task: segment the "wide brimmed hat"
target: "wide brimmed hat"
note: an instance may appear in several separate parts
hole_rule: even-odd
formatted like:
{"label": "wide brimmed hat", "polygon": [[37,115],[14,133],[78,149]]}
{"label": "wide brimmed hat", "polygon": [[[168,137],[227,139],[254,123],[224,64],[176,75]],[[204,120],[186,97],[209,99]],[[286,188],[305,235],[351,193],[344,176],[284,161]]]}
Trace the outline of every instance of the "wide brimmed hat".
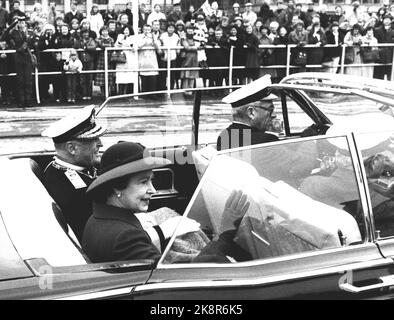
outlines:
{"label": "wide brimmed hat", "polygon": [[163,158],[150,156],[145,147],[138,143],[121,141],[110,147],[103,153],[98,177],[92,183],[87,190],[87,194],[92,194],[111,182],[115,180],[132,174],[165,166],[171,164],[170,160]]}

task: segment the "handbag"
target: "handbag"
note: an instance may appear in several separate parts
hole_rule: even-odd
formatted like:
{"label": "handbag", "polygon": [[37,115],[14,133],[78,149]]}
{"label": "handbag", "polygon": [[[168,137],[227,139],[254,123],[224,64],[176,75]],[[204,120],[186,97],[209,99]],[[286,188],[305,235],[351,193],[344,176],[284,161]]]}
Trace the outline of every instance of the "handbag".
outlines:
{"label": "handbag", "polygon": [[380,51],[379,49],[363,48],[361,49],[361,53],[362,61],[365,62],[376,62],[380,60]]}
{"label": "handbag", "polygon": [[299,66],[305,66],[307,62],[307,53],[304,51],[296,51],[294,54],[293,63],[294,65]]}
{"label": "handbag", "polygon": [[345,64],[352,64],[354,61],[355,52],[353,47],[347,47],[345,51]]}
{"label": "handbag", "polygon": [[126,55],[124,52],[125,51],[113,51],[111,54],[110,58],[110,62],[119,63],[125,63],[127,62]]}
{"label": "handbag", "polygon": [[32,51],[28,50],[29,54],[31,59],[32,67],[35,68],[38,66],[38,63],[36,55],[30,52]]}

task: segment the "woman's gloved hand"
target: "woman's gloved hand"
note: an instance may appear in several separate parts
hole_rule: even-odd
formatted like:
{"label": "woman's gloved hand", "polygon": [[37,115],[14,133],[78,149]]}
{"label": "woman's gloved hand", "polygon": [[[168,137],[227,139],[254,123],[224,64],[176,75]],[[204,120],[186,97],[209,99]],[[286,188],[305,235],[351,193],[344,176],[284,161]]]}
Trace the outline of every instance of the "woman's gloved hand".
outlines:
{"label": "woman's gloved hand", "polygon": [[222,233],[229,230],[233,230],[237,228],[236,224],[245,214],[249,208],[250,204],[247,200],[247,195],[240,191],[233,190],[226,202],[222,217],[222,220],[220,229],[220,233]]}
{"label": "woman's gloved hand", "polygon": [[162,231],[165,238],[166,239],[170,238],[172,236],[175,231],[177,228],[177,234],[177,236],[180,236],[190,232],[194,232],[199,230],[200,228],[200,223],[192,219],[186,217],[180,216],[176,216],[178,217],[172,217],[160,224],[160,227]]}

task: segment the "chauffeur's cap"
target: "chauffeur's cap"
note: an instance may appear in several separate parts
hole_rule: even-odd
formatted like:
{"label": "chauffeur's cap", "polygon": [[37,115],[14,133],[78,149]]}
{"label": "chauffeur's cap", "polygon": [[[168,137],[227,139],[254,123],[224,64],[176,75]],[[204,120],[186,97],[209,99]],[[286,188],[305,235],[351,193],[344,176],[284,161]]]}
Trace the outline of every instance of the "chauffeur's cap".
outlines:
{"label": "chauffeur's cap", "polygon": [[241,88],[234,91],[221,100],[225,103],[231,104],[232,107],[235,108],[254,102],[259,101],[269,101],[279,98],[275,95],[268,92],[267,87],[271,85],[271,80],[270,75],[264,75],[264,76],[248,84],[241,87]]}
{"label": "chauffeur's cap", "polygon": [[94,105],[90,105],[85,107],[81,110],[75,111],[72,114],[68,115],[52,124],[52,125],[42,132],[42,136],[49,137],[53,139],[54,143],[60,143],[65,142],[76,139],[93,139],[98,137],[104,134],[106,130],[105,126],[97,123],[95,117],[96,116],[95,112]]}

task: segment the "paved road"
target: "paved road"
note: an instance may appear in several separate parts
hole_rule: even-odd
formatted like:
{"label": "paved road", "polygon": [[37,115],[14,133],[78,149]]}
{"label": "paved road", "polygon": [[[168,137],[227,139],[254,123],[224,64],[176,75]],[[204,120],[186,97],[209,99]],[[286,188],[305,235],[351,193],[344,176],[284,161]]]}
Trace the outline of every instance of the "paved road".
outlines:
{"label": "paved road", "polygon": [[[113,102],[100,113],[98,120],[105,123],[109,128],[108,133],[103,140],[105,147],[121,139],[139,141],[149,147],[169,145],[178,145],[189,144],[192,138],[191,134],[193,101],[187,100],[179,95],[170,100],[166,99],[159,101],[145,100],[123,99]],[[83,106],[56,105],[58,106],[45,106],[24,110],[14,108],[0,109],[0,136],[2,137],[0,147],[0,154],[16,153],[43,150],[53,151],[52,141],[39,135],[52,122],[76,110]],[[231,110],[225,105],[212,100],[206,100],[202,102],[200,125],[201,136],[206,143],[216,141],[217,133],[228,124],[231,118]]]}

